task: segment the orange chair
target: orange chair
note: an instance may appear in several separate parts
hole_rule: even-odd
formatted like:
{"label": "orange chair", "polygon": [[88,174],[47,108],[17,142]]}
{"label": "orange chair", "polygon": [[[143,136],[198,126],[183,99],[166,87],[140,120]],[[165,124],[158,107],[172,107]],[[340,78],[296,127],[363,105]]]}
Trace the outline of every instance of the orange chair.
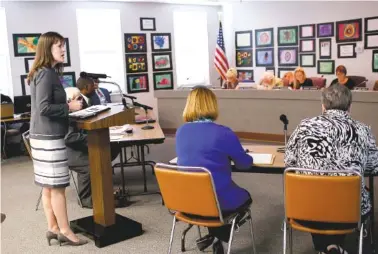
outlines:
{"label": "orange chair", "polygon": [[[230,253],[233,236],[236,224],[241,224],[247,220],[250,222],[250,230],[254,254],[256,253],[254,241],[252,218],[250,207],[248,207],[244,210],[233,214],[227,217],[223,217],[218,201],[212,176],[210,171],[201,167],[183,167],[158,163],[155,167],[155,173],[165,205],[174,215],[171,233],[168,253],[171,253],[173,239],[176,221],[181,221],[193,225],[207,227],[219,227],[228,224],[232,224],[231,232],[228,245],[228,253]],[[203,217],[211,217],[215,219],[198,218],[198,216]],[[195,219],[191,215],[197,216]]]}
{"label": "orange chair", "polygon": [[[286,239],[287,229],[289,229],[289,250],[292,254],[292,228],[300,231],[328,235],[349,234],[359,230],[359,253],[362,254],[364,225],[361,221],[361,185],[362,177],[358,172],[352,171],[330,171],[306,169],[294,168],[287,168],[284,173],[284,199],[285,213],[283,243],[283,253],[286,254]],[[318,222],[339,223],[352,223],[351,228],[339,230],[324,230],[312,228],[299,224],[297,220],[302,220]],[[326,173],[327,175],[310,175],[305,173]],[[298,170],[305,174],[297,174]],[[329,175],[336,172],[339,175]]]}

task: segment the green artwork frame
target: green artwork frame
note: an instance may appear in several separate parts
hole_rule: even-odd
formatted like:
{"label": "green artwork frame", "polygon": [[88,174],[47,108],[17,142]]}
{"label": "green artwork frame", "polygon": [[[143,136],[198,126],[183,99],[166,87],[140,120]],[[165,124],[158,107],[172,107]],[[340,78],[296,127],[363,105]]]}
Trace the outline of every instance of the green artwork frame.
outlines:
{"label": "green artwork frame", "polygon": [[279,46],[293,46],[298,45],[298,26],[290,26],[286,27],[278,27],[277,37],[278,45]]}
{"label": "green artwork frame", "polygon": [[335,72],[335,61],[333,60],[318,60],[317,67],[317,73],[320,74],[334,74]]}

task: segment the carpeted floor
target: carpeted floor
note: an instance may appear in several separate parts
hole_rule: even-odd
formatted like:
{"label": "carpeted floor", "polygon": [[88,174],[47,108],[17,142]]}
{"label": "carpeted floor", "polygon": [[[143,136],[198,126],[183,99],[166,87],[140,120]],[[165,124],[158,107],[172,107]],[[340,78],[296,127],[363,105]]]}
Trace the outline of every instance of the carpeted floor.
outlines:
{"label": "carpeted floor", "polygon": [[[33,170],[30,158],[26,157],[15,157],[2,162],[1,175],[1,212],[6,214],[6,219],[1,225],[1,253],[26,253],[30,254],[53,253],[143,253],[167,253],[172,218],[166,208],[162,206],[160,196],[156,195],[130,197],[135,202],[129,207],[116,209],[117,213],[137,221],[143,224],[144,235],[100,249],[96,247],[92,241],[88,244],[80,247],[64,246],[60,247],[55,241],[49,248],[45,239],[46,227],[46,221],[42,210],[35,211],[35,206],[40,190],[33,182]],[[282,240],[283,198],[282,177],[278,175],[273,175],[238,173],[234,173],[233,177],[236,182],[250,192],[254,200],[253,209],[255,236],[257,253],[282,253]],[[167,138],[165,144],[150,146],[150,153],[146,158],[159,162],[167,162],[175,156],[174,147],[174,138]],[[246,223],[235,235],[233,244],[232,253],[252,253],[249,230]],[[67,198],[69,218],[74,219],[84,217],[92,214],[92,210],[83,209],[78,206],[75,196],[74,187],[70,186],[67,190]],[[125,177],[129,191],[133,193],[142,191],[143,183],[141,168],[126,168]],[[294,253],[316,253],[312,248],[312,243],[310,235],[299,232],[294,232]],[[187,236],[187,253],[201,253],[195,247],[196,230],[192,229]],[[186,224],[179,223],[176,230],[172,253],[180,253],[180,235]],[[148,169],[148,185],[150,192],[158,189],[155,178]],[[347,246],[354,251],[355,236],[351,235],[347,240]],[[114,186],[120,185],[120,173],[118,168],[114,177]],[[376,209],[376,218],[378,218],[378,209]],[[206,251],[211,254],[211,247]],[[207,231],[203,229],[203,234]],[[352,251],[348,253],[356,253]]]}

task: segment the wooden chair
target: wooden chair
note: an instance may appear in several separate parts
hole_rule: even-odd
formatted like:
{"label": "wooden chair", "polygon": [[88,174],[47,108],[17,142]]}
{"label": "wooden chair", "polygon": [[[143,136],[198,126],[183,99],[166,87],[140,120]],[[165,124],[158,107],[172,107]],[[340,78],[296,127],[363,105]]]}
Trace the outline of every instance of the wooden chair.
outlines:
{"label": "wooden chair", "polygon": [[[32,159],[32,156],[30,142],[29,130],[22,134],[23,141],[31,159]],[[73,181],[76,192],[77,197],[80,207],[83,207],[79,194],[78,188],[72,171],[72,167],[70,167],[70,174]],[[37,201],[36,208],[35,210],[37,211],[39,207],[40,201],[41,201],[43,188],[41,188],[40,194],[38,199]]]}
{"label": "wooden chair", "polygon": [[[228,245],[228,253],[230,253],[235,228],[236,224],[242,224],[243,221],[249,220],[251,237],[254,253],[256,253],[253,233],[252,216],[250,206],[243,211],[237,212],[227,217],[223,216],[219,205],[211,172],[204,168],[200,167],[186,167],[170,165],[158,163],[155,167],[155,173],[165,205],[174,215],[169,245],[168,253],[171,253],[173,239],[176,221],[181,221],[192,225],[208,227],[219,227],[228,224],[232,224],[231,232]],[[212,217],[213,219],[200,218],[202,217]],[[240,219],[241,223],[236,222]],[[194,218],[190,215],[197,216]]]}
{"label": "wooden chair", "polygon": [[[294,168],[287,168],[284,173],[284,202],[285,212],[283,242],[283,253],[286,254],[286,239],[287,229],[289,229],[289,250],[292,254],[292,229],[310,233],[314,233],[328,235],[349,234],[359,230],[359,253],[362,254],[364,225],[361,221],[361,183],[362,179],[360,173],[353,171],[330,171]],[[297,220],[303,220],[315,222],[340,223],[347,223],[353,225],[349,228],[340,230],[325,230],[307,227],[300,224]],[[319,173],[326,173],[327,175],[319,175]],[[305,173],[316,173],[312,175]],[[336,173],[339,175],[328,175]],[[298,171],[306,174],[299,174]]]}
{"label": "wooden chair", "polygon": [[325,79],[322,75],[322,77],[309,77],[309,79],[311,79],[313,83],[313,86],[318,88],[319,89],[326,87],[326,80],[327,82],[326,77]]}

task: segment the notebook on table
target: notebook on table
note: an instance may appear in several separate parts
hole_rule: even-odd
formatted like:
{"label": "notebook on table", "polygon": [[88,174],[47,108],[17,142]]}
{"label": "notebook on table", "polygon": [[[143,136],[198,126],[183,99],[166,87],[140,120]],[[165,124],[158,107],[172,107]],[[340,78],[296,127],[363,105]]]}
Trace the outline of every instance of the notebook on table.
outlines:
{"label": "notebook on table", "polygon": [[94,105],[82,110],[77,111],[69,114],[69,117],[77,119],[84,119],[95,116],[102,112],[109,110],[110,108],[109,106],[101,105]]}

